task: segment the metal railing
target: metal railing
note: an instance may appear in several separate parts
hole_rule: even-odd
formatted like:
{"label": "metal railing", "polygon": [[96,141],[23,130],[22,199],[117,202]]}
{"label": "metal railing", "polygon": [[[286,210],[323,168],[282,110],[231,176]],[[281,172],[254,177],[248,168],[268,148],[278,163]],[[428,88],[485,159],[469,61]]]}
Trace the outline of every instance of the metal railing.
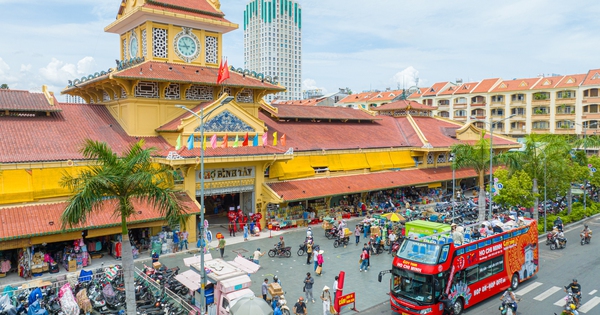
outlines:
{"label": "metal railing", "polygon": [[135,279],[142,282],[146,284],[153,294],[165,295],[167,301],[173,302],[181,308],[187,314],[194,315],[198,313],[198,310],[189,304],[185,299],[181,297],[162,285],[158,283],[144,273],[139,268],[135,267]]}

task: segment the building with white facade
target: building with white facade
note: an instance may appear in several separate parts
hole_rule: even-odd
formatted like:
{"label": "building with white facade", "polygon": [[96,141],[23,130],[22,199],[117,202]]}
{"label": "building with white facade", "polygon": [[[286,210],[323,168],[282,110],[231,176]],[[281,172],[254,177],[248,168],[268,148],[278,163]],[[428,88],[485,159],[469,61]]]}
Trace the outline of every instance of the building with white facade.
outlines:
{"label": "building with white facade", "polygon": [[253,0],[248,3],[244,12],[244,54],[245,68],[258,73],[262,73],[266,76],[271,76],[274,80],[287,89],[286,92],[266,96],[265,100],[269,103],[274,99],[285,100],[296,100],[302,98],[301,37],[301,7],[299,3],[289,0]]}

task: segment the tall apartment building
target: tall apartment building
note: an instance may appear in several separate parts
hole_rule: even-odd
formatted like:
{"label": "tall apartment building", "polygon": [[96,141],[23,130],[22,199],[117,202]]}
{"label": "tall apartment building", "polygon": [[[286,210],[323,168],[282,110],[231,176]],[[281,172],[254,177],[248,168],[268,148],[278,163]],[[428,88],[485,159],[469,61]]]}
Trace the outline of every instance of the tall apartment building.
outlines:
{"label": "tall apartment building", "polygon": [[276,81],[288,90],[287,91],[272,95],[265,96],[265,100],[269,103],[275,98],[282,100],[296,100],[302,98],[301,35],[301,5],[293,0],[253,0],[247,4],[244,14],[244,56],[245,68],[272,77],[277,77]]}
{"label": "tall apartment building", "polygon": [[474,122],[477,127],[488,129],[491,118],[494,132],[519,138],[532,133],[581,134],[600,132],[600,69],[593,69],[581,74],[543,76],[531,78],[507,80],[496,78],[464,83],[438,82],[427,88],[421,88],[410,96],[410,100],[435,107],[434,115],[457,121]]}

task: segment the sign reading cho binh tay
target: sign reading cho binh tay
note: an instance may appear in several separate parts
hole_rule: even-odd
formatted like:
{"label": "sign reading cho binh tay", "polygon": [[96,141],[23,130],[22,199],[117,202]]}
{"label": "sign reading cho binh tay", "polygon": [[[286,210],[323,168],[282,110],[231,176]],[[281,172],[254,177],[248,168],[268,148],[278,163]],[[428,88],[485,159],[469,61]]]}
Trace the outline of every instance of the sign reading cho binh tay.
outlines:
{"label": "sign reading cho binh tay", "polygon": [[[204,180],[209,182],[214,181],[223,181],[243,179],[251,179],[255,178],[255,167],[237,167],[235,168],[229,168],[209,169],[205,169],[204,174]],[[196,177],[199,182],[200,178],[200,171],[196,171]]]}

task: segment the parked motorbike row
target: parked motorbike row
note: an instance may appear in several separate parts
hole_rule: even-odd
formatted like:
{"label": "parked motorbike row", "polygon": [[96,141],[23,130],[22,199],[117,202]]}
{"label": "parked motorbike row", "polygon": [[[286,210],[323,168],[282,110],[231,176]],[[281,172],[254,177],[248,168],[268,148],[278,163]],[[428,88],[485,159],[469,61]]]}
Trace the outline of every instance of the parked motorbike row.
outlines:
{"label": "parked motorbike row", "polygon": [[[59,288],[54,287],[55,284],[40,288],[9,291],[0,297],[0,315],[79,315],[83,314],[120,315],[125,314],[125,287],[120,266],[110,267],[118,272],[113,276],[101,269],[93,276],[80,276],[79,281],[73,285],[67,281]],[[154,293],[147,282],[141,279],[135,280],[135,296],[138,315],[181,315],[185,313],[184,309],[174,302],[169,302],[165,293],[165,289],[169,289],[179,296],[189,296],[189,290],[173,278],[178,273],[178,268],[171,270],[166,269],[151,271],[145,267],[146,275],[156,281],[157,284],[164,283],[162,290]]]}

